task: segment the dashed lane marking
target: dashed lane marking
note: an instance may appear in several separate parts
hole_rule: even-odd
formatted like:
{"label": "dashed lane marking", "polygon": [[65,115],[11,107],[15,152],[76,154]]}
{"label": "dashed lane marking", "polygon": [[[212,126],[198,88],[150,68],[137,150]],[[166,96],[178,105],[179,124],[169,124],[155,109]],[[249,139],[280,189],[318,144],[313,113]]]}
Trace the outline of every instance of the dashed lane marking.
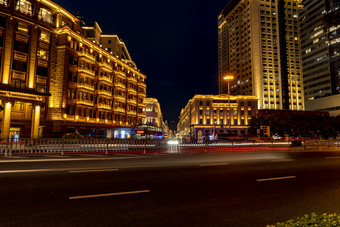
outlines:
{"label": "dashed lane marking", "polygon": [[138,191],[119,192],[115,193],[101,194],[87,195],[79,196],[75,196],[69,197],[70,200],[79,199],[93,198],[102,197],[115,196],[122,195],[137,194],[144,193],[148,193],[151,191],[149,190],[140,190]]}
{"label": "dashed lane marking", "polygon": [[289,179],[296,178],[296,176],[285,176],[287,177],[281,177],[273,178],[259,179],[255,180],[259,182],[268,181],[281,180],[285,179]]}
{"label": "dashed lane marking", "polygon": [[98,172],[106,172],[119,171],[119,169],[88,169],[86,170],[77,170],[69,171],[69,173],[83,173]]}
{"label": "dashed lane marking", "polygon": [[199,165],[200,167],[211,166],[220,166],[227,165],[230,163],[215,163],[211,164],[203,164]]}

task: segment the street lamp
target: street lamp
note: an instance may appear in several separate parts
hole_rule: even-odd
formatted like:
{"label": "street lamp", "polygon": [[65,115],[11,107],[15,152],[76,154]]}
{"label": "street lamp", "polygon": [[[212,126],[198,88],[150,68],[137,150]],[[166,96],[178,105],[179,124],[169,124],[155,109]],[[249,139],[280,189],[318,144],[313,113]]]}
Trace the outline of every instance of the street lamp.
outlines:
{"label": "street lamp", "polygon": [[223,79],[227,81],[228,85],[228,109],[229,107],[228,112],[228,118],[229,118],[228,122],[229,130],[229,135],[231,132],[231,120],[230,115],[231,117],[230,110],[230,83],[234,78],[234,76],[232,75],[228,75],[223,78]]}

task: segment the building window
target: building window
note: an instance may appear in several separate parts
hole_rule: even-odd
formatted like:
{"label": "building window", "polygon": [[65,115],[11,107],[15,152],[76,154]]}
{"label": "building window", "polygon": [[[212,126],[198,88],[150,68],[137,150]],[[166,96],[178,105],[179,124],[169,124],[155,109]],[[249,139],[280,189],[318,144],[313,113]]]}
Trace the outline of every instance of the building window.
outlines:
{"label": "building window", "polygon": [[28,35],[29,33],[29,25],[25,23],[21,22],[18,22],[17,25],[17,32],[24,35]]}
{"label": "building window", "polygon": [[206,119],[206,124],[210,125],[210,119]]}
{"label": "building window", "polygon": [[112,40],[108,40],[108,44],[111,44],[112,42]]}
{"label": "building window", "polygon": [[201,124],[203,124],[203,119],[199,119],[199,124],[203,125]]}
{"label": "building window", "polygon": [[38,17],[39,19],[40,20],[41,20],[50,24],[54,23],[53,22],[53,17],[52,12],[44,8],[40,8]]}
{"label": "building window", "polygon": [[30,1],[26,0],[17,0],[15,10],[20,11],[22,13],[27,14],[31,16],[32,16],[32,5]]}
{"label": "building window", "polygon": [[43,67],[39,66],[37,66],[37,70],[36,74],[40,76],[48,77],[48,68]]}
{"label": "building window", "polygon": [[13,62],[12,69],[17,71],[26,72],[27,72],[27,62],[23,62],[15,60],[13,60]]}
{"label": "building window", "polygon": [[42,93],[46,93],[47,89],[47,86],[45,85],[38,85],[37,83],[36,87],[36,91]]}
{"label": "building window", "polygon": [[44,60],[48,60],[48,51],[47,51],[43,49],[41,49],[39,48],[37,53],[37,57]]}
{"label": "building window", "polygon": [[17,80],[11,80],[11,86],[13,87],[20,88],[24,88],[22,89],[26,88],[26,82],[25,81]]}
{"label": "building window", "polygon": [[8,0],[0,0],[0,5],[3,5],[7,7],[8,5]]}
{"label": "building window", "polygon": [[50,43],[50,34],[48,32],[42,31],[41,30],[40,36],[40,40],[47,43]]}

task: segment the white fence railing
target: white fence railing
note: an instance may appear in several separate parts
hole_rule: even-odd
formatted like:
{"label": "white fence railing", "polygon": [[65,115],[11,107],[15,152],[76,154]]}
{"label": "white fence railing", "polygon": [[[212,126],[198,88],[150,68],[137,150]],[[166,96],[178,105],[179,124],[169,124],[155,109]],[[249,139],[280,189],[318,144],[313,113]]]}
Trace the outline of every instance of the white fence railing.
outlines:
{"label": "white fence railing", "polygon": [[305,150],[312,149],[321,149],[326,150],[330,148],[340,149],[340,140],[305,140],[283,141],[271,140],[259,141],[255,140],[251,141],[235,141],[196,143],[180,143],[176,140],[169,141],[167,140],[137,140],[127,139],[123,140],[119,139],[94,139],[90,138],[84,139],[46,139],[42,138],[38,139],[21,139],[9,138],[7,139],[0,139],[0,155],[10,156],[17,154],[58,154],[62,155],[66,154],[95,153],[104,154],[121,153],[138,153],[173,152],[196,152],[213,152],[226,151],[270,149],[283,148],[289,149],[293,146],[301,147]]}

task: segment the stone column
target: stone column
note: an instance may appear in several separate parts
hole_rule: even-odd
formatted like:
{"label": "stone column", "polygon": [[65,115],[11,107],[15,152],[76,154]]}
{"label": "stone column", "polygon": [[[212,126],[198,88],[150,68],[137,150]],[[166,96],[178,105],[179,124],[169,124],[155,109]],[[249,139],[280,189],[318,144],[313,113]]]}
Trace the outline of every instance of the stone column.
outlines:
{"label": "stone column", "polygon": [[40,105],[38,104],[33,104],[32,107],[33,107],[32,112],[32,116],[31,133],[31,138],[34,139],[38,138],[39,137],[39,133],[40,117]]}
{"label": "stone column", "polygon": [[8,19],[7,26],[5,34],[5,37],[3,51],[3,63],[4,61],[3,68],[2,77],[1,82],[4,84],[8,84],[10,80],[10,75],[12,58],[13,42],[13,41],[15,38],[15,32],[14,34],[15,26],[15,21],[12,19]]}
{"label": "stone column", "polygon": [[34,27],[33,26],[31,30],[30,41],[30,46],[29,61],[28,80],[29,81],[28,86],[31,89],[35,87],[36,68],[38,43],[39,35],[39,29]]}
{"label": "stone column", "polygon": [[13,102],[9,101],[3,101],[4,106],[2,122],[1,127],[1,138],[8,138],[10,133],[10,129],[11,115],[11,111]]}

